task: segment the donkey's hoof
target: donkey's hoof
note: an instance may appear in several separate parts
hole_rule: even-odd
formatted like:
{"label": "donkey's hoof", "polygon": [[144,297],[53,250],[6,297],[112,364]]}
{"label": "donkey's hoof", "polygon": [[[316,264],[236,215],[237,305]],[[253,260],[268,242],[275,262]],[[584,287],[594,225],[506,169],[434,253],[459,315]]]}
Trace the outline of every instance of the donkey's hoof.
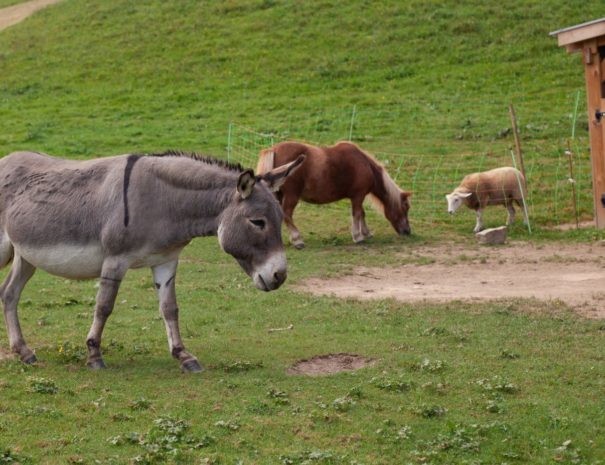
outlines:
{"label": "donkey's hoof", "polygon": [[87,367],[93,370],[105,369],[107,368],[105,363],[104,363],[103,359],[94,359],[96,360],[88,361],[87,363]]}
{"label": "donkey's hoof", "polygon": [[196,359],[191,359],[186,361],[181,364],[181,368],[183,372],[201,372],[205,370],[203,368]]}
{"label": "donkey's hoof", "polygon": [[21,360],[22,360],[22,362],[28,365],[31,365],[37,362],[37,357],[32,352],[32,354],[24,356]]}

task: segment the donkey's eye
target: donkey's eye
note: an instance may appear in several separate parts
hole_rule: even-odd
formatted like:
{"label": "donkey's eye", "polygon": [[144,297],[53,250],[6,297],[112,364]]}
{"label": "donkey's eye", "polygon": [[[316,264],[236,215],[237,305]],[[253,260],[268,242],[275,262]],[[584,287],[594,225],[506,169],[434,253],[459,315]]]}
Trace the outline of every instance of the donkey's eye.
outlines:
{"label": "donkey's eye", "polygon": [[262,230],[264,230],[266,225],[265,221],[262,219],[254,219],[249,221],[257,227]]}

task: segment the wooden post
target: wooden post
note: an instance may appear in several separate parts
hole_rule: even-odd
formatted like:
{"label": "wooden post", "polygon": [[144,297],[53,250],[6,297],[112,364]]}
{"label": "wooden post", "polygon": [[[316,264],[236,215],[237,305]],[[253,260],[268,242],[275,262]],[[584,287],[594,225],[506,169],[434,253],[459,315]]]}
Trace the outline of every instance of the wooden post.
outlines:
{"label": "wooden post", "polygon": [[513,105],[509,103],[509,110],[511,121],[514,138],[515,144],[515,151],[520,164],[521,171],[526,181],[527,186],[527,179],[521,147],[520,138],[518,129],[516,116]]}
{"label": "wooden post", "polygon": [[558,45],[566,48],[568,53],[581,52],[585,70],[585,79],[587,92],[589,132],[591,151],[592,174],[594,213],[596,228],[605,229],[605,121],[602,121],[601,112],[605,110],[605,86],[603,81],[605,77],[605,17],[555,31],[549,34],[557,37]]}
{"label": "wooden post", "polygon": [[591,152],[593,189],[594,211],[595,222],[598,229],[605,229],[605,151],[603,120],[596,116],[596,111],[605,111],[605,106],[601,97],[601,86],[602,82],[601,69],[601,61],[596,40],[585,42],[582,53],[585,69],[585,77],[587,93],[587,103]]}

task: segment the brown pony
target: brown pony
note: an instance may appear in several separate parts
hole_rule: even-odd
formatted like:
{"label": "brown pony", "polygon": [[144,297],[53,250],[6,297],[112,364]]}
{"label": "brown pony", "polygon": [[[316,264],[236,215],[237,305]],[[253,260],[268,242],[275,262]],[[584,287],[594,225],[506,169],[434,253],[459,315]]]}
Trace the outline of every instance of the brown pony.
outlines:
{"label": "brown pony", "polygon": [[290,233],[290,240],[296,248],[304,248],[304,243],[291,217],[299,199],[316,204],[324,204],[347,198],[352,201],[352,233],[353,241],[358,243],[372,236],[366,224],[363,202],[368,194],[374,204],[384,215],[399,234],[409,235],[411,231],[408,220],[409,200],[411,193],[401,190],[378,161],[351,142],[340,142],[330,147],[319,147],[297,142],[282,142],[260,152],[257,170],[259,175],[297,159],[302,153],[307,156],[298,170],[285,181],[277,195],[284,214],[284,221]]}

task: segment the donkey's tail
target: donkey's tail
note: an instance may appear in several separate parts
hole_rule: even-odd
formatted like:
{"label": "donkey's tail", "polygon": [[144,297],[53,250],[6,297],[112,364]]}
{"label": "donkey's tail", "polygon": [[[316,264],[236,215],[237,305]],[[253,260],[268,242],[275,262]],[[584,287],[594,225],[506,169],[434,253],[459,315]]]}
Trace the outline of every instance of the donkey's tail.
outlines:
{"label": "donkey's tail", "polygon": [[274,168],[275,157],[275,153],[272,148],[266,149],[260,152],[259,158],[256,169],[256,174],[261,175],[266,173],[270,171]]}

